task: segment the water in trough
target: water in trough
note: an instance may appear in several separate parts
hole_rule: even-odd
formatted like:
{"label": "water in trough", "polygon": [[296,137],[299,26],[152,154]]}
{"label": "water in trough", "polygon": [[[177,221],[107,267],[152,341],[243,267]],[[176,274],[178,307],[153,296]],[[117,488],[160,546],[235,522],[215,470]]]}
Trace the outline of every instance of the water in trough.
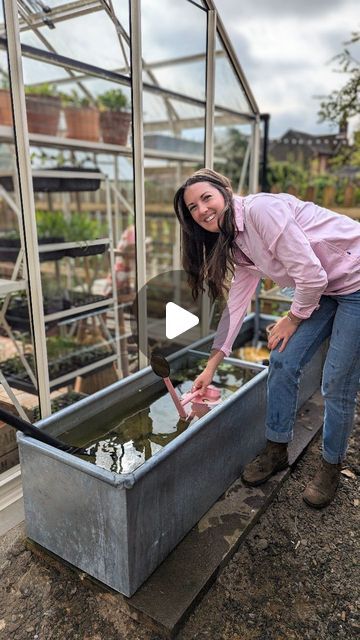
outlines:
{"label": "water in trough", "polygon": [[[75,445],[84,447],[92,454],[92,458],[85,459],[101,467],[118,474],[131,472],[155,454],[197,420],[196,416],[186,420],[180,418],[166,388],[159,388],[157,384],[155,392],[143,402],[134,399],[134,404],[122,406],[121,411],[105,419],[103,423],[88,421],[76,428],[63,433],[61,437],[64,442],[68,441]],[[256,375],[258,371],[228,363],[222,363],[219,367],[212,383],[221,390],[221,399],[224,400]],[[179,396],[191,390],[193,381],[203,368],[207,360],[199,359],[195,360],[192,367],[187,366],[172,374],[172,380]],[[185,409],[190,413],[190,403]]]}

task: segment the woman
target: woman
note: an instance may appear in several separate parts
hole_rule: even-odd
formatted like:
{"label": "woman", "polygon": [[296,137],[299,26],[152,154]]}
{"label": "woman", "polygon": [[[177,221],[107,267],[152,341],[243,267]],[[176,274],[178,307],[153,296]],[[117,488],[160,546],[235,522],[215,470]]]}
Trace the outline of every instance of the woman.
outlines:
{"label": "woman", "polygon": [[[360,225],[353,220],[287,194],[257,194],[244,197],[234,196],[229,179],[213,171],[204,168],[193,174],[177,191],[174,201],[175,211],[182,227],[183,243],[183,263],[195,299],[206,283],[213,299],[223,295],[228,288],[228,302],[219,324],[207,366],[195,381],[194,388],[204,388],[210,383],[219,364],[230,352],[260,278],[266,276],[281,286],[293,286],[295,293],[289,313],[274,324],[267,344],[271,352],[268,380],[266,427],[267,444],[263,453],[244,468],[243,481],[250,486],[259,485],[288,465],[287,444],[291,440],[296,411],[300,371],[327,337],[330,341],[323,372],[322,391],[325,403],[322,462],[314,478],[306,488],[303,497],[307,504],[319,508],[328,505],[334,497],[353,424],[355,401],[360,375]],[[232,278],[230,286],[225,285],[230,271]]]}

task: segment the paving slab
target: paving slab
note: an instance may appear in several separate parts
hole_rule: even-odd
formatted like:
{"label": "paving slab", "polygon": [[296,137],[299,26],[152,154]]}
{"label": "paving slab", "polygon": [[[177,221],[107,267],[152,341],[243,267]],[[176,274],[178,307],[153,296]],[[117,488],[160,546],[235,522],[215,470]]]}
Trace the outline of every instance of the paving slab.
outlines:
{"label": "paving slab", "polygon": [[[88,581],[91,587],[108,593],[108,598],[114,607],[153,629],[162,636],[168,638],[175,637],[182,625],[214,581],[217,575],[238,549],[250,531],[274,497],[307,447],[322,426],[323,412],[323,402],[320,392],[316,392],[302,407],[297,417],[294,434],[294,439],[289,448],[290,467],[279,473],[262,486],[248,489],[239,478],[201,519],[198,523],[183,539],[173,551],[131,598],[127,598],[85,575],[77,569],[66,563],[77,575],[79,579]],[[38,552],[47,563],[64,562],[38,545],[29,541],[32,550]]]}

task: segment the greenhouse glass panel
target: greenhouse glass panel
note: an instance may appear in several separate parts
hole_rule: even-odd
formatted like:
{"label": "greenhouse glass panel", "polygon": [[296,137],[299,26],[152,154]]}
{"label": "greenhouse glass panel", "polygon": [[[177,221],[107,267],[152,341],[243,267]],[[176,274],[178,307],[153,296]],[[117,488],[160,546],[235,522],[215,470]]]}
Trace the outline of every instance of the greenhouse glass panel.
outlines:
{"label": "greenhouse glass panel", "polygon": [[237,111],[241,113],[253,113],[248,100],[237,76],[218,36],[216,39],[216,52],[224,51],[222,56],[219,52],[216,58],[215,85],[215,105],[218,107],[223,107]]}
{"label": "greenhouse glass panel", "polygon": [[157,148],[154,139],[164,137],[172,138],[165,147],[159,144],[162,151],[182,152],[195,157],[199,162],[203,162],[205,131],[205,108],[200,104],[194,104],[168,98],[153,94],[150,90],[145,90],[143,96],[144,140],[145,148]]}
{"label": "greenhouse glass panel", "polygon": [[[35,369],[32,360],[34,346],[30,323],[26,329],[12,325],[10,320],[11,310],[21,302],[29,318],[30,315],[29,300],[29,292],[27,280],[27,267],[24,250],[23,215],[19,187],[10,86],[10,81],[7,51],[3,47],[0,51],[0,373],[0,403],[2,408],[11,412],[23,411],[23,417],[31,417],[38,406],[39,400],[36,390],[38,383]],[[11,427],[1,423],[0,428],[0,474],[12,468],[19,463],[18,449],[16,439],[16,431]],[[19,387],[13,384],[14,376],[30,376],[36,393],[27,396]],[[5,34],[3,3],[0,2],[0,30]]]}
{"label": "greenhouse glass panel", "polygon": [[[74,70],[77,52],[57,50],[59,54],[73,55],[74,64],[63,68],[59,57],[57,65],[49,64],[45,56],[35,60],[25,47],[23,65],[39,251],[39,265],[44,306],[46,345],[49,367],[51,410],[56,411],[61,407],[56,398],[70,392],[69,402],[77,401],[84,394],[89,395],[138,369],[137,345],[130,342],[131,308],[135,297],[136,275],[132,149],[130,143],[131,121],[131,99],[130,84],[120,84]],[[86,19],[90,16],[70,17],[64,14],[65,19],[56,23],[56,29]],[[26,379],[27,391],[34,393],[34,385]],[[107,63],[98,59],[96,65]],[[71,8],[63,6],[65,14]],[[87,57],[85,62],[96,63]]]}
{"label": "greenhouse glass panel", "polygon": [[175,3],[171,0],[164,0],[160,3],[155,3],[151,0],[142,0],[142,42],[143,64],[143,81],[164,88],[195,98],[205,100],[206,48],[207,19],[206,12],[185,0],[180,0]]}
{"label": "greenhouse glass panel", "polygon": [[215,153],[214,164],[214,169],[226,175],[231,180],[234,192],[243,195],[249,194],[249,173],[250,151],[252,140],[251,136],[252,132],[251,124],[247,123],[245,124],[241,118],[237,118],[221,112],[217,110],[215,119],[214,140],[214,149]]}
{"label": "greenhouse glass panel", "polygon": [[106,10],[103,3],[96,3],[85,0],[81,3],[59,2],[50,1],[45,3],[51,11],[44,13],[37,3],[20,3],[19,8],[19,17],[21,33],[21,42],[38,48],[51,50],[56,53],[89,64],[130,75],[129,62],[130,58],[129,47],[129,26],[128,3],[118,3],[115,8]]}

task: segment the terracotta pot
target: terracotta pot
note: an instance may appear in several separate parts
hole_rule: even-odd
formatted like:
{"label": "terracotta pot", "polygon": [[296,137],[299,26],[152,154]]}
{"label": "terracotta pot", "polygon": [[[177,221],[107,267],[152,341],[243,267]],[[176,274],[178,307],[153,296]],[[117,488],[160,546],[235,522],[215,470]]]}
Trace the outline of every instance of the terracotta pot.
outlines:
{"label": "terracotta pot", "polygon": [[7,89],[0,89],[0,125],[7,126],[12,126],[13,122],[12,115],[12,109],[10,93]]}
{"label": "terracotta pot", "polygon": [[99,112],[97,109],[90,107],[75,107],[67,106],[64,110],[67,132],[65,137],[75,139],[93,141],[99,141],[100,137]]}
{"label": "terracotta pot", "polygon": [[127,144],[131,120],[131,115],[129,112],[109,111],[102,111],[100,114],[100,124],[103,142],[106,143],[125,146]]}
{"label": "terracotta pot", "polygon": [[56,137],[58,129],[61,107],[60,97],[54,96],[44,96],[28,94],[26,97],[26,107],[29,132],[43,134]]}

